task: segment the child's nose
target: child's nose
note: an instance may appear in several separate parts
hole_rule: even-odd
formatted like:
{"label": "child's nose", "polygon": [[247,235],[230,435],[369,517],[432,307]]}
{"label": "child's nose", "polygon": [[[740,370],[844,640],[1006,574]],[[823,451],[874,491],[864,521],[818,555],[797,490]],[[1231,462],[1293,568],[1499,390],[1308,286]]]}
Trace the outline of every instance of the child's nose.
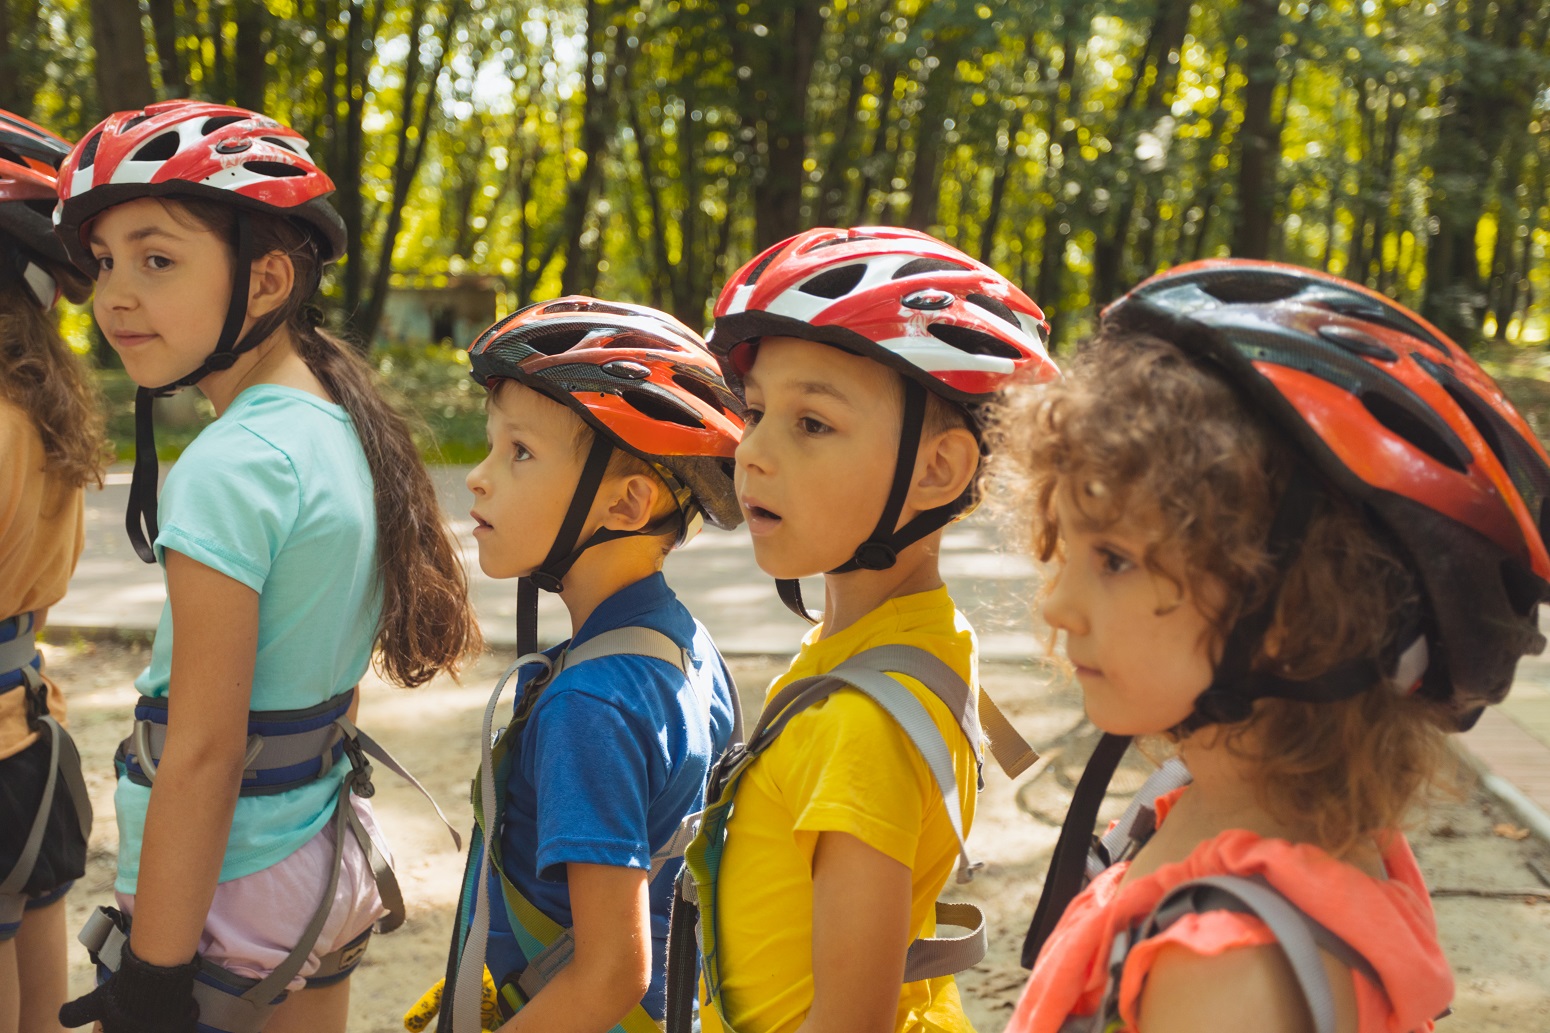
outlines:
{"label": "child's nose", "polygon": [[770,462],[768,452],[763,443],[763,437],[759,432],[761,424],[755,424],[746,428],[734,455],[736,466],[742,470],[757,470],[763,473],[770,473]]}
{"label": "child's nose", "polygon": [[1078,604],[1075,578],[1068,576],[1066,570],[1059,570],[1054,573],[1050,588],[1041,608],[1043,618],[1053,629],[1065,631],[1069,635],[1085,635],[1089,629]]}
{"label": "child's nose", "polygon": [[467,475],[465,479],[465,485],[475,496],[481,496],[486,493],[485,466],[489,459],[485,459],[475,466]]}

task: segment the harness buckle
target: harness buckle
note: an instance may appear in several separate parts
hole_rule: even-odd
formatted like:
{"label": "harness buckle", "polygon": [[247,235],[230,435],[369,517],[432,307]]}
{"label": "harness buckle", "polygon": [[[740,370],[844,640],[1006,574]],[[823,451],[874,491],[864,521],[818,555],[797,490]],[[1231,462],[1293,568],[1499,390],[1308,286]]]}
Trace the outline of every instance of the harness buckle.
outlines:
{"label": "harness buckle", "polygon": [[344,752],[350,761],[352,770],[346,779],[354,793],[364,799],[368,799],[375,795],[375,788],[372,779],[373,768],[366,756],[357,738],[353,735],[346,733],[343,737]]}

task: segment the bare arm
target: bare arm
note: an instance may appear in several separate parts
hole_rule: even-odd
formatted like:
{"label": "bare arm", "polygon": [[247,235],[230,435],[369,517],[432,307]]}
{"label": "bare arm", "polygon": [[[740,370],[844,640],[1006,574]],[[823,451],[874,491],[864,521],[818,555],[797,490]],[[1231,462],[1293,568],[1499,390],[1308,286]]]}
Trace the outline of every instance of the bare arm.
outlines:
{"label": "bare arm", "polygon": [[617,866],[568,863],[567,874],[576,948],[572,961],[501,1029],[503,1033],[603,1033],[619,1023],[642,998],[650,983],[652,967],[647,871]]}
{"label": "bare arm", "polygon": [[169,966],[187,963],[195,953],[218,880],[242,776],[258,627],[258,594],[241,583],[173,550],[165,551],[168,589],[175,631],[166,744],[154,782],[145,825],[132,938],[132,951],[149,964]]}
{"label": "bare arm", "polygon": [[[1264,1033],[1313,1033],[1312,1017],[1285,954],[1275,945],[1231,949],[1215,956],[1202,956],[1182,947],[1169,946],[1159,951],[1139,1003],[1138,1027],[1141,1033],[1196,1033],[1200,1030],[1252,1029]],[[1339,1033],[1357,1033],[1357,1012],[1352,976],[1344,966],[1325,953],[1322,957],[1334,996]]]}
{"label": "bare arm", "polygon": [[814,1004],[798,1033],[890,1033],[894,1028],[910,935],[911,872],[908,867],[849,834],[838,832],[820,832],[813,862],[813,952]]}

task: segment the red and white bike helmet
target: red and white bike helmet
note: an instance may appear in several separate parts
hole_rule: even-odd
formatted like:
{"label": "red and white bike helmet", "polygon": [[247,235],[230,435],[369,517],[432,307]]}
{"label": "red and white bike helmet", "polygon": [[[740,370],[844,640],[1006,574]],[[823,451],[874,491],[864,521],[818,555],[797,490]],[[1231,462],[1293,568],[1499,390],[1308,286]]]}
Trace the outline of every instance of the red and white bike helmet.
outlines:
{"label": "red and white bike helmet", "polygon": [[512,379],[568,407],[594,430],[594,439],[560,529],[539,569],[519,580],[517,634],[520,654],[537,648],[537,589],[559,593],[570,567],[589,547],[630,535],[663,533],[671,528],[656,526],[632,532],[599,530],[578,545],[580,534],[615,447],[627,451],[650,464],[673,493],[678,506],[679,545],[696,535],[705,516],[718,527],[732,529],[742,521],[733,483],[733,457],[744,428],[737,403],[700,337],[673,317],[649,307],[571,296],[527,306],[485,330],[469,348],[472,376],[487,389],[502,379]]}
{"label": "red and white bike helmet", "polygon": [[[751,367],[754,346],[762,337],[787,336],[823,343],[879,362],[900,373],[905,384],[903,429],[893,486],[877,527],[848,562],[830,573],[892,567],[900,550],[940,528],[973,506],[978,497],[973,485],[954,503],[919,515],[903,527],[897,527],[920,438],[927,391],[961,407],[977,431],[979,407],[1015,379],[1049,380],[1058,374],[1045,349],[1049,326],[1039,306],[1001,274],[927,234],[903,228],[863,227],[851,229],[815,228],[775,245],[737,271],[722,290],[714,308],[714,327],[708,341],[733,389],[742,394],[741,374]],[[795,582],[778,581],[781,596],[794,611],[807,618]]]}
{"label": "red and white bike helmet", "polygon": [[[1424,696],[1448,703],[1460,728],[1471,726],[1482,707],[1506,696],[1519,658],[1545,648],[1536,617],[1540,602],[1549,598],[1550,461],[1532,429],[1473,360],[1434,326],[1389,298],[1333,276],[1277,263],[1226,259],[1186,264],[1144,282],[1103,312],[1104,327],[1149,332],[1167,339],[1226,378],[1292,442],[1313,471],[1304,490],[1334,490],[1360,503],[1399,547],[1417,576],[1425,604],[1412,654],[1412,671],[1403,679]],[[1235,720],[1258,695],[1321,698],[1277,679],[1246,675],[1247,658],[1258,645],[1258,633],[1241,647],[1243,670],[1221,670],[1196,709],[1208,720]],[[1349,680],[1353,692],[1373,683],[1360,677]],[[1282,500],[1283,513],[1298,500]]]}
{"label": "red and white bike helmet", "polygon": [[334,189],[334,184],[309,157],[307,141],[297,132],[262,114],[226,105],[187,100],[174,100],[113,114],[86,135],[60,170],[60,202],[54,214],[56,229],[78,267],[94,278],[97,267],[84,236],[89,221],[109,207],[135,198],[165,196],[201,197],[302,221],[316,231],[322,262],[335,261],[346,252],[346,231],[342,220],[325,199]]}
{"label": "red and white bike helmet", "polygon": [[250,212],[283,217],[307,227],[321,266],[342,257],[347,247],[344,222],[325,200],[335,186],[310,158],[304,137],[262,114],[230,106],[179,99],[111,115],[91,131],[70,153],[59,173],[59,202],[53,213],[56,232],[76,266],[95,279],[97,266],[87,242],[90,222],[110,207],[140,198],[194,198],[231,204],[236,210],[232,292],[221,335],[198,367],[165,386],[139,388],[136,401],[136,459],[126,523],[132,543],[144,562],[156,562],[150,544],[156,539],[156,464],[151,400],[199,382],[210,373],[231,368],[239,355],[263,342],[277,327],[271,315],[242,335],[252,262],[258,257],[250,229]]}
{"label": "red and white bike helmet", "polygon": [[4,239],[18,274],[43,309],[51,308],[60,293],[79,303],[91,294],[90,280],[79,275],[53,231],[51,215],[57,200],[56,169],[70,152],[70,145],[60,137],[15,114],[0,109],[0,239]]}

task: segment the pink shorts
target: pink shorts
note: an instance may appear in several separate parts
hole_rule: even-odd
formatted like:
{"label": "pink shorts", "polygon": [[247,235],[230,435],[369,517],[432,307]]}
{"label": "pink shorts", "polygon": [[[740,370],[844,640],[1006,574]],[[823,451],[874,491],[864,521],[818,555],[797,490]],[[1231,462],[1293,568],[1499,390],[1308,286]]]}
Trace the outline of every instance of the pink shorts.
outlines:
{"label": "pink shorts", "polygon": [[[217,885],[198,950],[207,959],[242,977],[260,979],[276,969],[300,940],[327,885],[333,854],[333,826],[331,822],[303,847],[274,866]],[[347,833],[343,861],[332,908],[311,953],[287,989],[298,990],[319,967],[321,957],[349,944],[385,913],[369,861],[353,834]],[[390,858],[367,801],[352,795],[349,801],[380,851]],[[119,908],[132,916],[135,897],[118,893]]]}

